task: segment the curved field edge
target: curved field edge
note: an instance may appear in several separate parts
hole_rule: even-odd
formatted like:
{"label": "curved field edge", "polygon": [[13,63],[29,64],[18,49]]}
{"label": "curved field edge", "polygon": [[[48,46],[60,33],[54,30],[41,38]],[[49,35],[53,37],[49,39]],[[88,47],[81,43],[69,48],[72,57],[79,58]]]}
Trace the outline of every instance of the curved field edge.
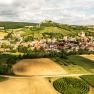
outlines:
{"label": "curved field edge", "polygon": [[94,75],[84,75],[79,77],[82,78],[84,80],[90,85],[94,88]]}
{"label": "curved field edge", "polygon": [[8,77],[4,77],[0,76],[0,82],[8,80]]}
{"label": "curved field edge", "polygon": [[88,94],[89,90],[90,90],[89,87],[89,86],[84,80],[76,78],[70,77],[62,77],[64,78],[60,78],[54,81],[53,84],[54,88],[59,92],[62,94]]}

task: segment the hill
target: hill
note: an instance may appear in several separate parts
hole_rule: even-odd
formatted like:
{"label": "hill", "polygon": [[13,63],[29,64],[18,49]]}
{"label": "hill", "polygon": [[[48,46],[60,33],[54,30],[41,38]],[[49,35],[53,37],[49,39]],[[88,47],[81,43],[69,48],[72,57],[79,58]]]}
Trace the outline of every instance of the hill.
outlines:
{"label": "hill", "polygon": [[80,32],[85,32],[87,36],[88,35],[93,35],[94,37],[94,26],[93,25],[91,26],[82,26],[72,25],[62,24],[50,21],[48,21],[44,22],[38,23],[40,24],[30,29],[33,31],[34,31],[42,33],[60,33],[64,35],[74,36],[78,34]]}
{"label": "hill", "polygon": [[37,33],[60,33],[64,35],[67,35],[72,36],[76,35],[80,32],[82,32],[82,31],[86,33],[86,35],[93,35],[94,37],[94,26],[93,25],[87,26],[82,26],[72,25],[62,24],[51,21],[47,21],[39,23],[34,23],[20,22],[0,22],[0,27],[4,27],[5,29],[9,29],[24,28],[26,26],[33,26],[33,28],[30,28],[30,31],[34,31],[35,33],[39,32]]}
{"label": "hill", "polygon": [[36,23],[32,23],[24,22],[0,22],[0,27],[4,27],[6,29],[11,29],[22,28],[26,26],[31,26],[32,24],[32,26],[36,25]]}

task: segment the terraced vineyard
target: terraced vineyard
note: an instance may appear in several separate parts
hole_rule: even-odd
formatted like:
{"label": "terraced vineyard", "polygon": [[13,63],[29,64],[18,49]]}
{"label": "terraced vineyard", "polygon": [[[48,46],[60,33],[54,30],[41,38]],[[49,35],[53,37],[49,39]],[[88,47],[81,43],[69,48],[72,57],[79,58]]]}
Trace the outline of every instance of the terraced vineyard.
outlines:
{"label": "terraced vineyard", "polygon": [[88,94],[89,90],[89,85],[83,80],[76,78],[69,77],[66,77],[58,79],[53,82],[53,85],[56,90],[62,94]]}

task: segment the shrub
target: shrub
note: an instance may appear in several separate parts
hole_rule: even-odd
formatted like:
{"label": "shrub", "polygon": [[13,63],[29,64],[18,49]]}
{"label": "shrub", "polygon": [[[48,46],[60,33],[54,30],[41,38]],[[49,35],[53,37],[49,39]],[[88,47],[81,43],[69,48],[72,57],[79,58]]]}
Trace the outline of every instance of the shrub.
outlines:
{"label": "shrub", "polygon": [[1,67],[0,65],[0,74],[3,75],[7,73],[7,66],[6,65],[2,65]]}
{"label": "shrub", "polygon": [[15,64],[16,63],[16,59],[14,58],[8,58],[6,64],[11,65]]}

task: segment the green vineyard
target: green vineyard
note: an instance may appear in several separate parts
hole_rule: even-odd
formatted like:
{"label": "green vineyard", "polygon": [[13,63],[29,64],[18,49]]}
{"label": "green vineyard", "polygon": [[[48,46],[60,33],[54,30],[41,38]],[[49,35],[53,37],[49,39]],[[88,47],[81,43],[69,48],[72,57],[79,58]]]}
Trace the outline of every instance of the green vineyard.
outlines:
{"label": "green vineyard", "polygon": [[73,77],[67,78],[69,77],[66,77],[58,79],[53,82],[53,85],[56,90],[62,94],[88,94],[89,90],[89,85],[84,81],[80,79],[76,78],[71,78]]}

